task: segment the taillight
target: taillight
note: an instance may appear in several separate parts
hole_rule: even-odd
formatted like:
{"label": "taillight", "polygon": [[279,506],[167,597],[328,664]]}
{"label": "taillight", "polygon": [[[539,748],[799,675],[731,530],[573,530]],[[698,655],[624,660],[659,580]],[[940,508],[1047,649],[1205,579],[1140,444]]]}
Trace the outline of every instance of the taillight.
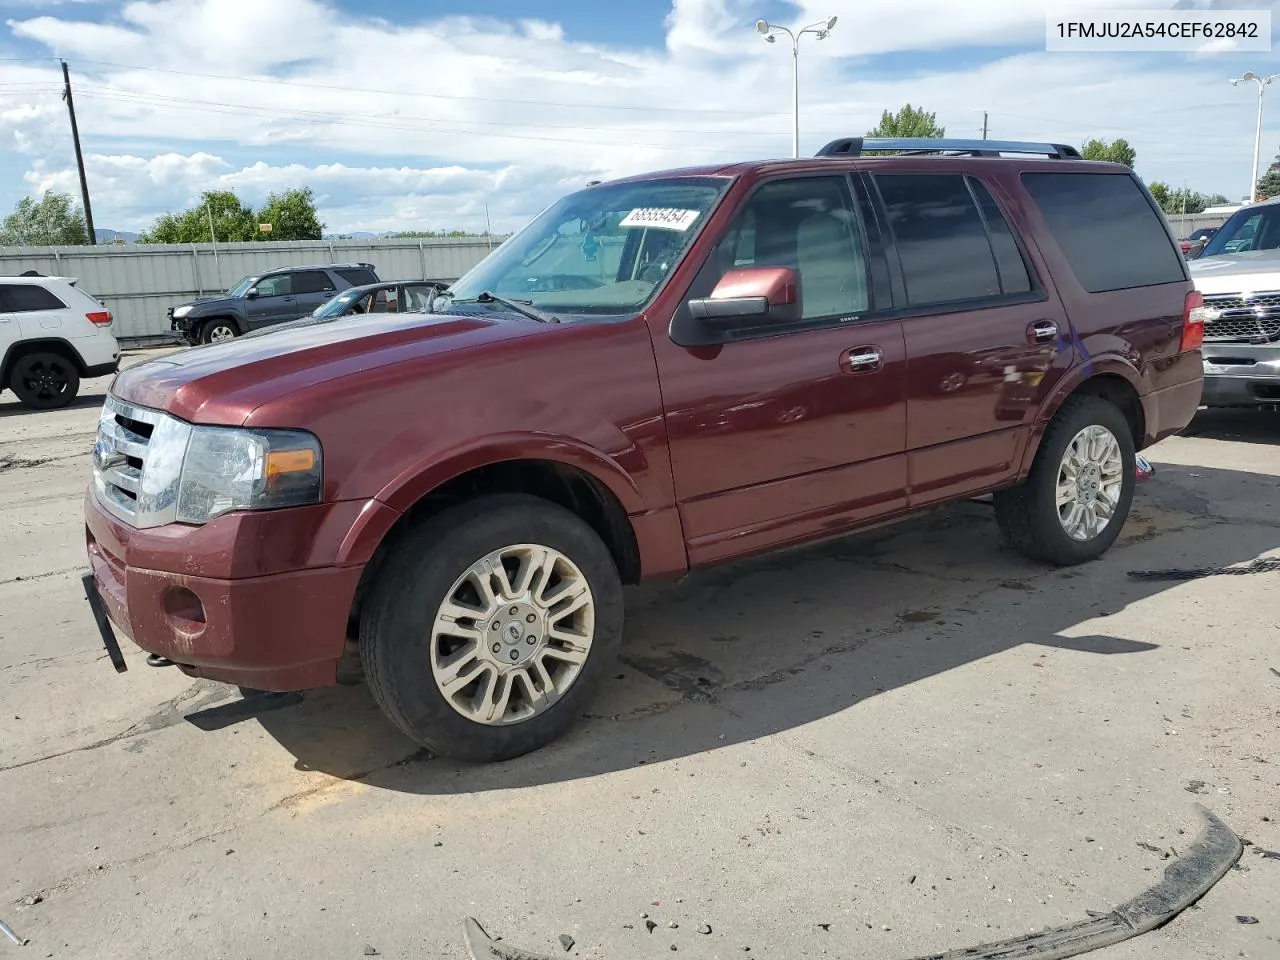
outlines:
{"label": "taillight", "polygon": [[1202,294],[1194,289],[1187,294],[1184,303],[1184,312],[1180,351],[1187,352],[1200,349],[1204,341],[1205,331],[1205,325],[1210,309],[1205,307]]}
{"label": "taillight", "polygon": [[111,325],[113,321],[113,315],[108,311],[98,311],[85,314],[87,319],[96,326],[103,327]]}

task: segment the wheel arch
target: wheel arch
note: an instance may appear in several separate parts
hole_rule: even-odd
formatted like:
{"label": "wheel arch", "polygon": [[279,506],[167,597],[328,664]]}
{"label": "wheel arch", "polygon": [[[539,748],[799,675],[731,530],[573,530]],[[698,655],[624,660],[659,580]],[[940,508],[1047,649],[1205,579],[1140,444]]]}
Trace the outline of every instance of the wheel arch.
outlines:
{"label": "wheel arch", "polygon": [[64,338],[50,337],[42,337],[19,341],[8,348],[0,365],[0,386],[7,388],[14,364],[22,357],[34,352],[48,350],[59,353],[74,363],[78,374],[82,377],[86,375],[87,368],[82,357],[72,344]]}
{"label": "wheel arch", "polygon": [[211,322],[224,321],[229,322],[237,332],[237,335],[244,335],[247,331],[247,325],[243,319],[233,313],[217,313],[212,315],[193,318],[194,329],[198,338],[203,335],[203,328]]}
{"label": "wheel arch", "polygon": [[403,535],[424,520],[452,506],[486,495],[504,493],[524,493],[563,507],[581,518],[598,534],[608,549],[624,584],[634,584],[640,580],[641,562],[638,540],[628,515],[627,503],[617,494],[617,478],[612,484],[581,464],[563,459],[536,456],[496,459],[450,470],[444,465],[414,479],[419,482],[404,484],[386,502],[396,507],[399,516],[387,527],[368,525],[351,533],[343,545],[344,554],[370,556],[356,590],[351,612],[351,625],[357,624],[361,606],[389,553]]}
{"label": "wheel arch", "polygon": [[1024,452],[1018,478],[1023,481],[1030,471],[1049,423],[1068,399],[1075,396],[1096,396],[1113,404],[1122,412],[1131,429],[1136,449],[1140,450],[1148,445],[1146,413],[1142,401],[1144,391],[1141,374],[1133,365],[1119,358],[1104,358],[1095,360],[1073,376],[1066,378],[1044,404]]}

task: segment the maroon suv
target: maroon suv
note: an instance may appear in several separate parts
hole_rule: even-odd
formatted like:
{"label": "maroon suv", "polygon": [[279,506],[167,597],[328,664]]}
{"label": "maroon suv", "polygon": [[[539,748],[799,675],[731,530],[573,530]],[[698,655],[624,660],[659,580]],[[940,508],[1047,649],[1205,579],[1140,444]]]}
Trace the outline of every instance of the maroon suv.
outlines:
{"label": "maroon suv", "polygon": [[[1137,451],[1186,426],[1201,400],[1201,309],[1177,246],[1154,202],[1126,166],[1081,161],[1070,148],[1034,144],[840,140],[812,159],[671,170],[593,186],[561,199],[451,288],[430,313],[343,318],[187,350],[120,373],[103,408],[86,510],[90,596],[109,650],[119,659],[110,624],[188,674],[271,691],[332,685],[349,639],[355,640],[372,693],[398,727],[435,752],[470,759],[511,758],[567,731],[610,669],[623,633],[623,585],[844,533],[953,500],[994,492],[997,520],[1011,545],[1037,560],[1068,565],[1098,557],[1115,541],[1131,505]],[[865,157],[863,149],[897,149],[897,156]]]}

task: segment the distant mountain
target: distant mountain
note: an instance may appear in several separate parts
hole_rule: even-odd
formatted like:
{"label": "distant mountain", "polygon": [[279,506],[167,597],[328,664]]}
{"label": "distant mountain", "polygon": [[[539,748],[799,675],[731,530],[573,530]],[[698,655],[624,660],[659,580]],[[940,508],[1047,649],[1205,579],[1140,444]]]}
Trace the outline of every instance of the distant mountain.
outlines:
{"label": "distant mountain", "polygon": [[135,232],[121,231],[97,228],[94,233],[99,244],[119,242],[128,243],[135,243],[138,241],[140,234]]}

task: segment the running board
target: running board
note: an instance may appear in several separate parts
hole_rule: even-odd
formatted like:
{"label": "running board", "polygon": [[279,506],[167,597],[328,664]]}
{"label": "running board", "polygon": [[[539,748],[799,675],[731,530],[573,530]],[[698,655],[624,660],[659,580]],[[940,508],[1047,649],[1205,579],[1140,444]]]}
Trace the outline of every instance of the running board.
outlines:
{"label": "running board", "polygon": [[[1240,840],[1216,815],[1199,805],[1195,805],[1204,822],[1200,834],[1184,853],[1165,868],[1163,879],[1139,895],[1108,912],[1078,922],[990,944],[932,954],[918,960],[1062,960],[1119,943],[1156,929],[1202,897],[1236,862],[1243,852]],[[474,918],[465,920],[465,939],[472,960],[553,960],[547,956],[531,953],[492,939]]]}

